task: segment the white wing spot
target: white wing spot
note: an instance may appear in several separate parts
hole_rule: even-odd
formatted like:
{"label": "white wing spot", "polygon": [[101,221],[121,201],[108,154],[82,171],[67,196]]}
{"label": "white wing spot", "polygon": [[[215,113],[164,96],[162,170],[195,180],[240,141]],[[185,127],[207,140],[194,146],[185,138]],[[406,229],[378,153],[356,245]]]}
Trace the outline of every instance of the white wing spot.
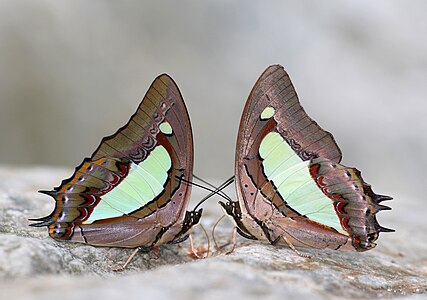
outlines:
{"label": "white wing spot", "polygon": [[261,120],[265,120],[269,119],[274,116],[275,112],[275,109],[272,107],[269,106],[265,108],[261,114],[261,117],[260,115]]}
{"label": "white wing spot", "polygon": [[168,135],[172,134],[173,132],[172,128],[169,122],[165,121],[166,122],[161,123],[159,127],[160,130],[163,134]]}

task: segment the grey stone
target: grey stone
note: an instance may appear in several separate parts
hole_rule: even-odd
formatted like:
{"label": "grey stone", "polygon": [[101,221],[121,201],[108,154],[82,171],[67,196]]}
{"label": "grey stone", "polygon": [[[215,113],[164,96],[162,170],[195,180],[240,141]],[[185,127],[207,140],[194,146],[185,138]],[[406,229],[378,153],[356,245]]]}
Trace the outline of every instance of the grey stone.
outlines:
{"label": "grey stone", "polygon": [[[134,250],[129,249],[93,247],[85,245],[56,241],[48,237],[46,228],[33,228],[28,226],[28,218],[41,217],[51,212],[54,202],[47,196],[35,192],[39,189],[49,189],[71,174],[72,170],[48,168],[23,168],[1,167],[0,172],[0,288],[2,299],[52,299],[57,296],[63,299],[101,298],[105,300],[122,298],[133,299],[147,298],[174,299],[217,299],[221,298],[272,299],[280,298],[315,299],[398,297],[421,299],[427,297],[427,253],[426,224],[423,219],[426,204],[399,196],[390,204],[394,211],[380,214],[380,222],[385,226],[397,229],[394,234],[381,234],[378,248],[364,253],[306,249],[300,250],[311,255],[312,259],[301,258],[288,248],[273,246],[239,238],[237,248],[229,256],[215,251],[208,259],[192,259],[188,253],[189,243],[159,247],[161,252],[139,253],[124,272],[115,272]],[[221,215],[221,211],[214,198],[206,204],[202,222],[209,232],[215,222]],[[232,227],[230,221],[222,221],[215,233],[221,244],[229,239]],[[196,247],[206,247],[206,239],[201,229],[196,227],[193,236]],[[193,201],[200,200],[205,193],[195,188],[192,197]]]}

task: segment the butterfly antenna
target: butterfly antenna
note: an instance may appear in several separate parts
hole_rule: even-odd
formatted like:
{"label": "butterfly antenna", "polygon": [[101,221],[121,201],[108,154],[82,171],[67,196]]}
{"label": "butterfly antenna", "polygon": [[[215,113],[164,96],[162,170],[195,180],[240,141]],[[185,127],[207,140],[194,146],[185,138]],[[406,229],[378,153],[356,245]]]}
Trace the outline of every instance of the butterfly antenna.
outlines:
{"label": "butterfly antenna", "polygon": [[[205,180],[199,177],[194,174],[193,173],[193,177],[200,181],[201,182],[207,185],[216,191],[217,187]],[[222,190],[218,192],[222,193],[221,194],[228,198],[229,198],[228,195],[226,195]],[[229,178],[227,181],[230,180]],[[234,176],[233,177],[234,179]]]}
{"label": "butterfly antenna", "polygon": [[[211,189],[202,185],[187,180],[181,177],[177,176],[176,177],[176,178],[185,183],[193,185],[211,192],[211,193],[200,201],[204,202],[205,201],[212,196],[216,194],[228,201],[232,201],[230,197],[223,192],[221,191],[229,185],[234,181],[234,176],[229,179],[219,187],[217,189],[214,185],[212,190]],[[196,208],[199,206],[198,204]]]}
{"label": "butterfly antenna", "polygon": [[[216,189],[211,191],[211,193],[206,196],[198,203],[194,209],[195,210],[197,210],[198,207],[207,200],[214,195],[218,195],[222,197],[228,201],[232,201],[230,197],[225,194],[224,195],[220,193],[220,192],[231,184],[234,180],[234,176],[232,176],[217,188]],[[210,190],[206,188],[204,188],[207,190]]]}
{"label": "butterfly antenna", "polygon": [[230,198],[225,194],[220,193],[220,191],[216,187],[213,189],[209,188],[199,184],[187,180],[176,176],[176,178],[180,179],[180,181],[184,182],[203,189],[212,192],[210,193],[215,193],[227,200]]}

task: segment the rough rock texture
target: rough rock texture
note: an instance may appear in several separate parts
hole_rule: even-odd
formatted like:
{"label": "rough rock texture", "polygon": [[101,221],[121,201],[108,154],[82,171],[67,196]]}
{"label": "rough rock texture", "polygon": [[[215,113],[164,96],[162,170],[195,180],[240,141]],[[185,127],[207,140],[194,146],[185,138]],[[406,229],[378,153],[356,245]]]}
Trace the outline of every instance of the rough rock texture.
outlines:
{"label": "rough rock texture", "polygon": [[[414,299],[427,298],[427,224],[423,219],[427,204],[395,195],[395,200],[390,203],[394,211],[381,214],[380,219],[383,225],[398,230],[393,234],[382,234],[377,249],[364,253],[331,251],[301,250],[312,255],[313,259],[303,259],[287,248],[282,248],[241,239],[236,250],[230,255],[215,253],[207,259],[194,260],[188,254],[189,242],[161,247],[160,253],[153,252],[138,255],[124,272],[115,272],[124,262],[133,250],[128,249],[100,248],[77,244],[57,242],[47,236],[46,228],[29,228],[27,218],[44,216],[51,211],[54,202],[48,197],[35,192],[39,189],[48,189],[58,184],[61,179],[71,174],[71,170],[39,168],[20,169],[3,167],[0,172],[0,293],[3,299],[51,299],[60,295],[60,299],[117,299],[124,296],[128,299],[144,298],[177,299],[213,299],[237,297],[246,299],[271,298],[319,299],[350,298],[403,297]],[[222,212],[214,199],[205,208],[203,223],[209,232]],[[216,234],[223,243],[228,239],[232,224],[226,221],[219,224]],[[206,246],[206,240],[200,228],[195,228],[194,241],[197,246]],[[194,202],[203,196],[203,192],[195,189],[193,195]]]}

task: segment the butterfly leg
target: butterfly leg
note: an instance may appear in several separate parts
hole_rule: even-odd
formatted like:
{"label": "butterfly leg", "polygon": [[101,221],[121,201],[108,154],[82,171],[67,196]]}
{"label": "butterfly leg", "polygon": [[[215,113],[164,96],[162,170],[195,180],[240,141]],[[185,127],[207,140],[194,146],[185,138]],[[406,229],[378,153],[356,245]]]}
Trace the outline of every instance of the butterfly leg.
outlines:
{"label": "butterfly leg", "polygon": [[225,252],[226,255],[228,255],[232,253],[235,249],[237,242],[237,232],[238,228],[236,227],[234,227],[232,233],[232,248]]}
{"label": "butterfly leg", "polygon": [[[207,250],[203,247],[200,247],[196,249],[193,242],[192,235],[189,235],[190,248],[188,252],[189,255],[194,258],[199,259],[203,259],[208,257],[209,253],[209,247]],[[198,253],[206,253],[206,255],[202,256]]]}
{"label": "butterfly leg", "polygon": [[231,236],[232,236],[231,241],[232,242],[227,242],[221,245],[218,244],[215,237],[215,230],[218,224],[224,219],[225,215],[225,213],[214,225],[212,231],[212,237],[214,242],[214,246],[217,251],[218,251],[231,243],[232,243],[232,248],[225,252],[226,256],[227,255],[233,252],[235,248],[237,241],[237,232],[242,235],[242,232],[238,227],[234,226],[233,229]]}
{"label": "butterfly leg", "polygon": [[301,257],[308,258],[309,258],[310,260],[311,256],[307,254],[304,254],[298,251],[293,244],[289,241],[285,235],[284,235],[277,237],[275,240],[271,241],[272,246],[273,245],[277,245],[280,241],[281,239],[286,242],[286,243],[295,253]]}
{"label": "butterfly leg", "polygon": [[214,248],[217,250],[218,250],[224,246],[225,245],[219,246],[219,243],[218,245],[217,241],[215,237],[215,231],[218,224],[224,219],[225,215],[225,214],[217,220],[214,225],[212,229],[211,235],[212,235],[213,240],[214,244]]}
{"label": "butterfly leg", "polygon": [[200,258],[196,252],[194,248],[194,246],[193,239],[191,235],[189,235],[190,248],[190,252],[194,257],[199,258]]}
{"label": "butterfly leg", "polygon": [[233,244],[232,245],[231,249],[227,250],[224,254],[226,255],[230,254],[235,250],[237,242],[237,231],[240,230],[236,227],[233,227],[233,229],[231,235],[231,241],[225,242],[224,244],[220,245],[217,244],[215,240],[215,249],[221,253],[218,254],[222,254],[221,251],[223,248],[231,244]]}
{"label": "butterfly leg", "polygon": [[124,271],[129,264],[135,256],[140,250],[140,248],[136,248],[128,258],[125,263],[124,263],[122,267],[119,268],[114,270],[116,272],[120,272]]}

